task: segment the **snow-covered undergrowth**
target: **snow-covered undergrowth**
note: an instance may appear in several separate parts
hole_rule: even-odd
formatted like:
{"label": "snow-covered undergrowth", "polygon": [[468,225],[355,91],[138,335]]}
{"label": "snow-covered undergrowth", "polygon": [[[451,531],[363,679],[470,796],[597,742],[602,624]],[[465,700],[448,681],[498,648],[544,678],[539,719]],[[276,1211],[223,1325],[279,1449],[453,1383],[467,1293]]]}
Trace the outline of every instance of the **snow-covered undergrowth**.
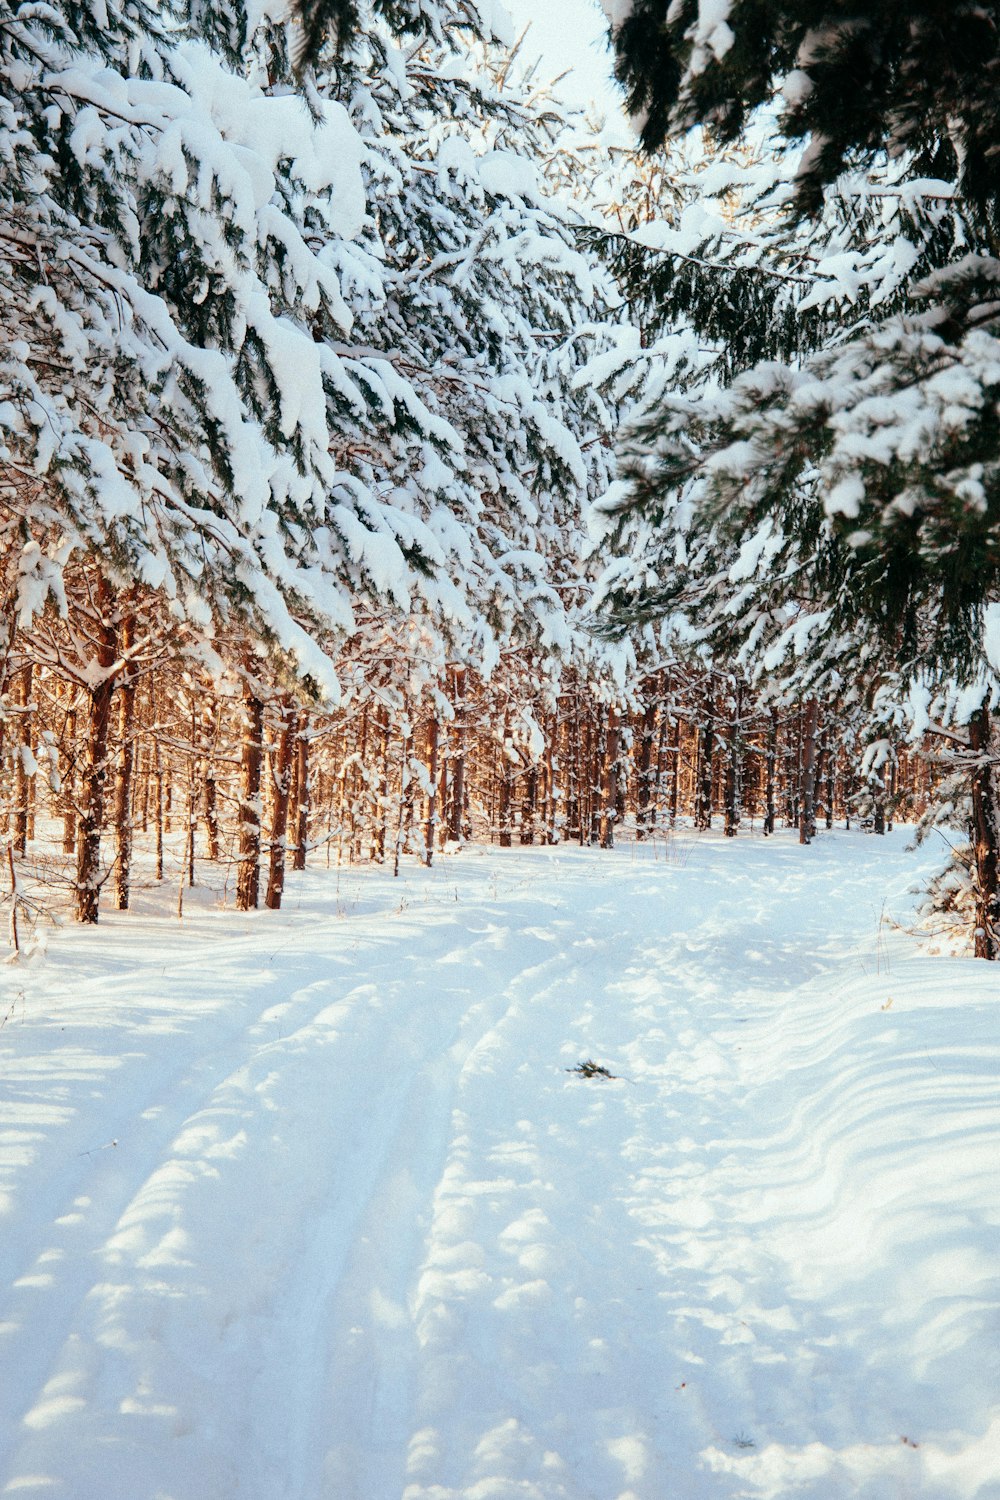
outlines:
{"label": "snow-covered undergrowth", "polygon": [[[290,879],[286,911],[247,917],[189,900],[181,923],[149,895],[137,912],[57,935],[45,959],[4,968],[0,1006],[0,1494],[127,1500],[671,1500],[731,1497],[894,1500],[1000,1497],[997,982],[993,965],[929,956],[882,918],[905,918],[922,855],[906,854],[903,840],[832,833],[805,850],[790,841],[681,836],[664,849],[468,851],[396,881],[376,871],[314,871]],[[586,1078],[574,1069],[591,1059],[617,1076]]]}

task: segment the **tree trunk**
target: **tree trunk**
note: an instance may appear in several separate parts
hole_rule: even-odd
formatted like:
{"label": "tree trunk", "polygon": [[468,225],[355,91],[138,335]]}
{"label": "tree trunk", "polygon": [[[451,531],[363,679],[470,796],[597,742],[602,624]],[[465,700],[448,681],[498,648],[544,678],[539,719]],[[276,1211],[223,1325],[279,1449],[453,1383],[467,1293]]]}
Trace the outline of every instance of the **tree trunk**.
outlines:
{"label": "tree trunk", "polygon": [[505,716],[500,751],[498,800],[498,840],[500,848],[510,848],[512,844],[512,822],[513,782],[509,748],[510,740],[509,717]]}
{"label": "tree trunk", "polygon": [[293,870],[304,870],[306,866],[310,804],[309,740],[308,736],[309,722],[307,713],[303,712],[299,718],[296,740],[296,797],[293,809]]}
{"label": "tree trunk", "polygon": [[522,799],[519,836],[521,846],[530,846],[534,844],[535,839],[539,786],[539,773],[538,766],[534,764],[527,769],[524,782],[524,794]]}
{"label": "tree trunk", "polygon": [[201,713],[201,749],[204,767],[202,795],[203,815],[206,829],[208,859],[216,862],[220,856],[220,832],[218,806],[218,793],[214,763],[217,734],[215,703],[210,699]]}
{"label": "tree trunk", "polygon": [[111,674],[116,658],[117,632],[111,618],[113,599],[109,587],[98,577],[95,594],[99,615],[95,628],[98,635],[96,667],[108,674],[88,691],[86,701],[86,735],[80,779],[80,812],[77,828],[75,894],[75,918],[82,923],[98,922],[100,886],[100,849],[108,765],[108,745],[112,704],[116,680]]}
{"label": "tree trunk", "polygon": [[63,823],[62,849],[64,854],[72,854],[76,847],[77,815],[75,793],[75,769],[71,747],[76,744],[77,712],[73,707],[67,712],[59,752],[60,786],[60,806]]}
{"label": "tree trunk", "polygon": [[272,820],[270,833],[269,874],[265,905],[269,910],[280,910],[285,877],[287,834],[294,749],[294,730],[298,714],[291,703],[286,702],[281,705],[277,751],[273,772]]}
{"label": "tree trunk", "polygon": [[[130,884],[132,849],[132,788],[135,747],[135,708],[137,685],[131,669],[127,666],[119,693],[118,739],[118,763],[115,789],[114,818],[116,856],[115,879],[115,902],[118,910],[127,910],[130,902]],[[134,616],[127,611],[120,628],[120,654],[126,654],[133,644],[135,632]]]}
{"label": "tree trunk", "polygon": [[997,740],[989,707],[984,704],[970,722],[970,748],[975,758],[972,771],[972,816],[970,833],[976,874],[976,923],[974,952],[977,958],[996,960],[1000,955],[1000,825],[996,789]]}
{"label": "tree trunk", "polygon": [[801,760],[801,788],[799,818],[799,844],[808,845],[816,835],[815,799],[818,710],[818,701],[811,697],[805,706],[803,716]]}
{"label": "tree trunk", "polygon": [[29,773],[28,757],[31,756],[32,724],[31,703],[33,668],[29,661],[22,670],[18,698],[21,711],[18,736],[18,748],[15,777],[14,851],[23,857],[27,851],[34,772]]}
{"label": "tree trunk", "polygon": [[668,804],[668,822],[671,829],[675,828],[679,811],[681,772],[681,719],[675,708],[673,721],[670,747],[671,753],[671,765]]}
{"label": "tree trunk", "polygon": [[236,897],[238,911],[256,910],[259,897],[261,844],[261,801],[260,797],[262,761],[263,703],[254,693],[249,684],[245,684],[243,692],[244,718],[244,734],[241,762],[241,778],[239,816],[239,846]]}
{"label": "tree trunk", "polygon": [[451,799],[448,815],[448,836],[451,843],[460,844],[463,839],[463,815],[465,795],[466,763],[466,735],[464,702],[465,688],[465,668],[455,668],[453,675],[453,695],[455,715],[454,736],[456,747],[452,755]]}
{"label": "tree trunk", "polygon": [[712,792],[714,760],[715,726],[712,688],[710,681],[705,708],[705,717],[701,733],[697,794],[695,813],[695,828],[704,831],[711,829],[712,817]]}
{"label": "tree trunk", "polygon": [[742,683],[736,682],[730,701],[732,710],[725,768],[725,815],[724,832],[726,837],[734,837],[738,834],[742,813],[741,797],[743,736],[742,729]]}
{"label": "tree trunk", "polygon": [[636,840],[645,840],[652,821],[653,788],[657,777],[657,769],[654,763],[654,749],[656,737],[657,704],[655,698],[645,705],[640,736],[639,754],[636,778]]}
{"label": "tree trunk", "polygon": [[439,727],[437,718],[433,716],[428,726],[427,741],[427,760],[428,782],[425,828],[425,864],[430,868],[433,859],[438,819],[438,771]]}
{"label": "tree trunk", "polygon": [[620,718],[614,706],[606,710],[606,726],[603,734],[604,746],[600,830],[600,848],[609,849],[614,848],[614,830],[618,815],[619,752],[621,740]]}
{"label": "tree trunk", "polygon": [[770,712],[765,753],[765,798],[764,835],[771,835],[775,832],[776,811],[775,790],[777,751],[777,739],[778,717],[777,710],[772,708]]}

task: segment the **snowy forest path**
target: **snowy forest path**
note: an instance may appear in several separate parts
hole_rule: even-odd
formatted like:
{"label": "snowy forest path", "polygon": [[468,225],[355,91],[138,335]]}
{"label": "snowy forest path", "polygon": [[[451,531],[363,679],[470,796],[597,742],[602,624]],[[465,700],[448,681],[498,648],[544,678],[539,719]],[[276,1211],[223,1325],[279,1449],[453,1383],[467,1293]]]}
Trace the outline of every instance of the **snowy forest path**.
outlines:
{"label": "snowy forest path", "polygon": [[[890,1092],[877,1117],[862,1059],[884,1037],[885,901],[905,912],[913,868],[899,841],[741,842],[688,838],[629,851],[537,850],[465,854],[395,882],[377,871],[306,873],[281,913],[248,918],[191,904],[183,926],[143,912],[61,937],[42,969],[18,971],[19,1000],[0,1036],[7,1120],[1,1139],[0,1357],[17,1376],[0,1387],[0,1495],[36,1488],[61,1500],[229,1500],[650,1500],[767,1495],[776,1483],[816,1500],[864,1488],[865,1464],[906,1481],[918,1458],[884,1422],[916,1426],[888,1379],[894,1349],[859,1387],[857,1357],[831,1343],[842,1304],[801,1294],[801,1246],[819,1285],[835,1259],[865,1254],[851,1243],[858,1205],[842,1202],[843,1162],[878,1155],[866,1130],[906,1133],[908,1094],[937,1086],[937,1063],[905,1049],[879,1056]],[[837,1113],[837,1088],[856,1099],[859,1128]],[[951,1419],[972,1397],[952,1368]],[[877,1031],[855,1056],[851,1025]],[[872,1313],[859,1293],[851,1339]],[[614,1076],[582,1076],[589,1059]],[[850,1433],[862,1458],[842,1457]]]}

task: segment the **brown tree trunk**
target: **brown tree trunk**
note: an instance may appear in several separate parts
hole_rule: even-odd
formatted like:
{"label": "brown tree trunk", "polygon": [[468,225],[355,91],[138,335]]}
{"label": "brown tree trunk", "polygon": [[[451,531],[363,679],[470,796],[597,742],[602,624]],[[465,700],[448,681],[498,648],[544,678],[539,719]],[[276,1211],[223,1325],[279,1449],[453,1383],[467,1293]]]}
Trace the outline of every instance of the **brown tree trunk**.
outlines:
{"label": "brown tree trunk", "polygon": [[244,734],[242,751],[239,817],[239,846],[236,897],[238,911],[256,910],[259,897],[261,845],[261,785],[263,718],[263,703],[254,693],[248,683],[243,688]]}
{"label": "brown tree trunk", "polygon": [[[137,688],[134,675],[130,667],[126,667],[119,694],[118,737],[119,744],[114,806],[114,820],[116,855],[115,878],[115,900],[118,911],[129,908],[132,847],[132,817],[131,808],[135,745],[135,707]],[[120,654],[125,655],[134,643],[135,631],[134,615],[128,610],[121,622],[119,637]]]}
{"label": "brown tree trunk", "polygon": [[658,773],[654,761],[654,750],[656,735],[657,701],[653,698],[645,705],[640,735],[639,753],[636,777],[636,838],[641,841],[646,837],[652,821],[651,810],[653,799],[653,787]]}
{"label": "brown tree trunk", "polygon": [[93,627],[96,637],[96,667],[106,675],[88,690],[86,701],[86,728],[80,784],[80,811],[76,833],[75,916],[80,923],[98,922],[100,886],[100,849],[108,765],[108,744],[115,679],[112,673],[116,658],[117,632],[112,616],[114,601],[112,591],[98,574],[94,590],[97,618]]}
{"label": "brown tree trunk", "polygon": [[62,849],[64,854],[72,854],[76,847],[76,836],[77,816],[75,794],[75,767],[71,749],[76,744],[77,714],[76,709],[72,708],[66,714],[59,754],[60,786],[60,806],[63,823]]}
{"label": "brown tree trunk", "polygon": [[157,740],[154,757],[154,799],[155,875],[157,882],[162,881],[164,874],[164,781],[163,760],[161,746]]}
{"label": "brown tree trunk", "polygon": [[714,761],[715,729],[713,691],[710,679],[706,696],[705,713],[701,734],[695,819],[695,829],[705,831],[711,828],[712,818],[712,793]]}
{"label": "brown tree trunk", "polygon": [[815,797],[818,714],[818,701],[812,697],[805,705],[802,721],[801,778],[799,813],[799,844],[808,845],[816,835]]}
{"label": "brown tree trunk", "polygon": [[500,750],[498,802],[499,847],[510,848],[512,844],[512,823],[513,787],[512,767],[509,757],[509,739],[510,733],[509,716],[505,716],[503,727],[503,736]]}
{"label": "brown tree trunk", "polygon": [[606,712],[606,722],[603,734],[604,747],[601,798],[600,833],[600,847],[606,849],[614,848],[614,830],[618,814],[619,778],[619,752],[621,741],[621,728],[619,715],[614,707],[609,707]]}
{"label": "brown tree trunk", "polygon": [[34,773],[29,774],[27,759],[31,755],[32,725],[31,703],[33,668],[29,661],[22,670],[17,701],[22,711],[19,717],[18,750],[15,775],[15,811],[13,835],[14,851],[23,857],[27,851]]}
{"label": "brown tree trunk", "polygon": [[[94,923],[98,921],[100,885],[100,847],[108,763],[108,743],[112,703],[115,687],[114,678],[108,677],[88,692],[86,703],[86,736],[80,780],[81,806],[77,829],[75,896],[75,916],[80,923]],[[113,659],[113,649],[100,654],[110,657],[103,665],[110,666]]]}
{"label": "brown tree trunk", "polygon": [[670,748],[671,752],[670,763],[671,764],[668,803],[668,822],[671,829],[675,828],[679,811],[681,772],[681,718],[675,707],[672,727]]}
{"label": "brown tree trunk", "polygon": [[970,831],[976,875],[976,924],[974,950],[976,958],[995,960],[1000,956],[1000,824],[996,790],[997,739],[989,707],[984,704],[970,722],[970,748],[974,757],[972,772],[972,814]]}
{"label": "brown tree trunk", "polygon": [[269,874],[265,905],[268,909],[279,911],[283,894],[285,877],[287,834],[294,749],[294,731],[298,713],[290,702],[281,704],[277,747],[272,776],[272,818],[270,834]]}
{"label": "brown tree trunk", "polygon": [[218,806],[218,792],[214,762],[217,734],[217,709],[210,698],[201,715],[201,750],[204,765],[202,795],[202,807],[206,830],[208,859],[216,862],[220,856],[220,832]]}
{"label": "brown tree trunk", "polygon": [[455,713],[454,735],[456,747],[452,757],[451,800],[448,819],[448,837],[455,844],[461,843],[463,838],[463,815],[465,795],[466,761],[466,735],[464,699],[465,695],[465,668],[455,668],[453,675],[453,697]]}
{"label": "brown tree trunk", "polygon": [[[389,711],[383,706],[375,716],[379,734],[379,767],[374,845],[374,854],[377,862],[382,865],[385,860],[388,835],[389,801],[389,770],[391,737]],[[294,762],[293,789],[293,804],[296,798],[298,787],[298,756]]]}
{"label": "brown tree trunk", "polygon": [[778,714],[776,709],[772,708],[770,712],[765,753],[765,798],[764,835],[771,835],[775,832],[776,810],[776,774]]}
{"label": "brown tree trunk", "polygon": [[428,726],[427,739],[427,753],[428,789],[427,795],[425,827],[425,864],[430,868],[433,858],[438,818],[438,771],[439,725],[436,717],[432,717]]}
{"label": "brown tree trunk", "polygon": [[293,809],[293,870],[302,870],[306,868],[310,806],[309,740],[308,736],[309,722],[307,713],[303,712],[299,718],[296,740],[296,797]]}
{"label": "brown tree trunk", "polygon": [[726,837],[735,837],[738,833],[742,815],[742,769],[743,735],[742,727],[743,697],[742,683],[738,682],[734,685],[730,699],[731,715],[725,769],[724,801],[725,807],[724,833]]}
{"label": "brown tree trunk", "polygon": [[534,844],[535,837],[539,786],[539,773],[537,765],[531,765],[526,772],[524,786],[524,794],[521,805],[521,813],[519,839],[522,846],[530,846]]}

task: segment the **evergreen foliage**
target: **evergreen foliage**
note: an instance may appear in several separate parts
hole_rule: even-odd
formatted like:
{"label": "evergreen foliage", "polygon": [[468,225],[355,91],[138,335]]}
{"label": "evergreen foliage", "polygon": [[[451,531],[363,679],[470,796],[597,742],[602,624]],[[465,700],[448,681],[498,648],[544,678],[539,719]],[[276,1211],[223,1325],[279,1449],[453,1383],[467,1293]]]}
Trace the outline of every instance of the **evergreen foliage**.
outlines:
{"label": "evergreen foliage", "polygon": [[798,171],[796,205],[812,213],[821,209],[824,191],[844,170],[886,154],[911,159],[916,175],[959,182],[960,192],[984,227],[995,230],[1000,171],[994,147],[1000,124],[1000,8],[974,0],[920,0],[902,7],[894,0],[872,0],[861,9],[832,0],[714,0],[631,0],[613,31],[617,75],[626,87],[631,112],[642,119],[642,144],[651,149],[695,124],[709,124],[725,142],[742,137],[756,110],[779,101],[781,134],[788,140],[810,139],[810,147]]}

